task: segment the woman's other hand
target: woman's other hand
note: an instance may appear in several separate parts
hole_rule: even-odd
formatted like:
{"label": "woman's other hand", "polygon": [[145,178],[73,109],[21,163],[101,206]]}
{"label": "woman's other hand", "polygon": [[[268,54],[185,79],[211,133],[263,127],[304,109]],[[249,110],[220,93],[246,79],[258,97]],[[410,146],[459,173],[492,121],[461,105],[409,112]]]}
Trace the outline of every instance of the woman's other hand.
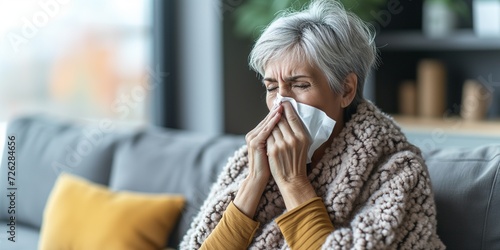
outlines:
{"label": "woman's other hand", "polygon": [[271,135],[267,139],[267,151],[271,173],[280,190],[285,202],[287,209],[290,210],[317,196],[307,176],[307,169],[306,167],[307,155],[311,140],[306,129],[302,123],[299,117],[289,102],[285,102],[280,105],[284,108],[284,113],[277,125],[272,131]]}
{"label": "woman's other hand", "polygon": [[270,135],[277,124],[281,119],[283,107],[279,106],[275,106],[270,112],[254,129],[245,136],[248,150],[249,170],[249,174],[242,184],[233,202],[236,207],[242,212],[251,218],[253,217],[263,192],[268,182],[271,175],[267,153],[267,140]]}

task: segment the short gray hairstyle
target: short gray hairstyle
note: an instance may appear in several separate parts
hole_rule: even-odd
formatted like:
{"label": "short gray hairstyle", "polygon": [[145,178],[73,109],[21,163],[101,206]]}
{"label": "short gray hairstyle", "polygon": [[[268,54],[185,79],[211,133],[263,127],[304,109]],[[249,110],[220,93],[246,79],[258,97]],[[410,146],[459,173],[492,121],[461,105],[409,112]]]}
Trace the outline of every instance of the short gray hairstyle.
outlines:
{"label": "short gray hairstyle", "polygon": [[363,100],[363,92],[364,82],[370,70],[374,66],[377,56],[377,52],[374,40],[375,35],[370,26],[354,14],[345,10],[341,3],[334,0],[313,0],[306,8],[299,12],[287,11],[280,14],[263,32],[255,44],[249,56],[249,66],[264,77],[265,68],[270,61],[278,58],[283,59],[292,57],[293,59],[306,60],[314,66],[318,67],[325,75],[332,90],[340,94],[344,92],[344,81],[349,73],[356,73],[358,80],[357,93],[350,107],[355,109],[359,102]]}

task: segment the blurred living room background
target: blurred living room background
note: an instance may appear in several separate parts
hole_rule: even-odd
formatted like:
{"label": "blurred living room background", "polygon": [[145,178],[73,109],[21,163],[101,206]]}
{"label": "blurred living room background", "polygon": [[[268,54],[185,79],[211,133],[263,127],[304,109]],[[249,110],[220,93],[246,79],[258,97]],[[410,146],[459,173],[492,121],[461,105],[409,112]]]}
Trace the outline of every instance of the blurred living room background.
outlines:
{"label": "blurred living room background", "polygon": [[[256,73],[251,71],[247,65],[249,52],[260,30],[273,19],[276,12],[292,6],[297,8],[309,1],[303,0],[165,0],[105,0],[0,0],[0,122],[29,113],[43,113],[89,121],[111,119],[117,123],[153,125],[197,131],[212,134],[244,134],[254,127],[266,114],[265,91]],[[345,6],[370,23],[377,32],[376,42],[380,52],[380,62],[367,81],[364,95],[408,128],[484,134],[500,134],[500,0],[345,0]]]}

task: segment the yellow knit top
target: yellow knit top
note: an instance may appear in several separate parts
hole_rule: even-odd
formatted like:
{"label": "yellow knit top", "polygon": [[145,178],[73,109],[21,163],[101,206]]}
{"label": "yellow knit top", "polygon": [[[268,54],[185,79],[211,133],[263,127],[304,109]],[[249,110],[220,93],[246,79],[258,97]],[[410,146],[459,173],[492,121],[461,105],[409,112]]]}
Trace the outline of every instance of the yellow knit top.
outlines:
{"label": "yellow knit top", "polygon": [[[287,212],[275,219],[287,243],[291,249],[320,249],[327,237],[334,229],[326,209],[320,197],[316,197],[293,209]],[[253,238],[254,233],[259,228],[259,223],[248,217],[243,213],[231,202],[223,215],[222,219],[214,230],[204,242],[201,249],[247,249]]]}

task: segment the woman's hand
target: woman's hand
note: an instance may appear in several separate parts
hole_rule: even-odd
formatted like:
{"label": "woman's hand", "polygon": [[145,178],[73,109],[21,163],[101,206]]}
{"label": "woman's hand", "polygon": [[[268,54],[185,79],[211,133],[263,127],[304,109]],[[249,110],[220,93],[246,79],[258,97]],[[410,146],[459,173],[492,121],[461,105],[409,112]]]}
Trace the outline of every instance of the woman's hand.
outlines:
{"label": "woman's hand", "polygon": [[285,202],[287,209],[290,210],[296,207],[312,198],[317,196],[307,176],[307,171],[306,164],[308,151],[311,141],[307,131],[292,106],[289,102],[285,102],[280,105],[284,108],[284,114],[276,126],[267,140],[267,152],[269,159],[271,173],[280,190]]}
{"label": "woman's hand", "polygon": [[280,121],[282,112],[283,112],[283,107],[277,105],[253,130],[248,133],[245,137],[248,149],[249,167],[250,167],[249,178],[253,178],[259,181],[264,185],[266,185],[270,177],[270,172],[268,159],[267,152],[267,140],[270,135],[277,124]]}
{"label": "woman's hand", "polygon": [[280,120],[283,112],[283,107],[277,106],[270,111],[270,113],[254,129],[245,136],[248,150],[249,170],[249,174],[242,184],[233,202],[236,207],[242,212],[251,218],[253,217],[263,192],[268,182],[271,175],[267,153],[267,140],[275,127]]}

